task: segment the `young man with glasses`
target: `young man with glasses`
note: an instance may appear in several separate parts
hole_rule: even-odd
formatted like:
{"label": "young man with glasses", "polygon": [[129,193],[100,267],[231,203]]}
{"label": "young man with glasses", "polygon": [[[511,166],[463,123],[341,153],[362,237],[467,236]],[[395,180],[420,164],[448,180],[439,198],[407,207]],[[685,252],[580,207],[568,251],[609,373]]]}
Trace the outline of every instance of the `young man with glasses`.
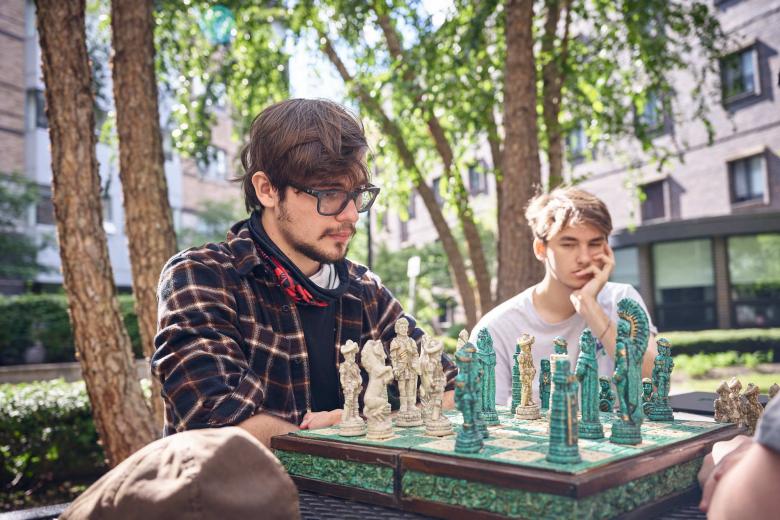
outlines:
{"label": "young man with glasses", "polygon": [[[322,428],[338,423],[343,399],[338,379],[339,347],[350,339],[362,345],[369,339],[380,339],[388,350],[396,321],[404,316],[410,323],[410,335],[419,343],[422,333],[395,298],[367,268],[346,260],[349,243],[355,233],[359,214],[369,210],[380,190],[370,184],[365,158],[368,148],[361,122],[344,108],[330,101],[293,99],[268,107],[253,121],[249,143],[242,153],[244,197],[251,218],[233,225],[224,242],[187,250],[173,257],[162,270],[159,291],[159,329],[155,341],[157,350],[152,360],[153,374],[160,380],[165,407],[165,435],[189,429],[239,425],[268,445],[271,436],[305,428]],[[456,367],[443,356],[448,382],[446,400],[451,404]]]}

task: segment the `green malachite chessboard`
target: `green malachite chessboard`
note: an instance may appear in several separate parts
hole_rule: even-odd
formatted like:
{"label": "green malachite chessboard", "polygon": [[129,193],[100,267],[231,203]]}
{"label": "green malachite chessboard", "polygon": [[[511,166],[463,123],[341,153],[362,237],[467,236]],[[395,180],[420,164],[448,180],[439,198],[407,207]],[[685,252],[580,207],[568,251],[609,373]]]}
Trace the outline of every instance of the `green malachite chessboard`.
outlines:
{"label": "green malachite chessboard", "polygon": [[[291,435],[307,438],[328,440],[360,445],[401,449],[536,468],[548,469],[560,472],[576,474],[616,461],[666,447],[711,431],[722,429],[728,426],[720,423],[692,421],[658,422],[644,421],[642,428],[643,443],[636,446],[630,446],[614,444],[608,440],[615,415],[602,412],[601,418],[606,438],[598,440],[579,439],[579,446],[582,462],[575,464],[556,464],[545,461],[549,440],[548,423],[546,419],[527,421],[514,419],[507,410],[499,408],[500,426],[489,427],[490,438],[484,440],[485,446],[478,454],[459,454],[454,451],[455,434],[440,438],[425,436],[424,427],[404,428],[395,428],[393,437],[380,441],[368,440],[364,437],[341,437],[336,427],[317,430],[305,430]],[[448,417],[456,426],[462,419],[458,412],[449,412]]]}
{"label": "green malachite chessboard", "polygon": [[[736,425],[690,421],[658,422],[645,421],[642,427],[643,442],[636,446],[616,445],[608,440],[614,415],[601,415],[606,438],[599,440],[578,440],[582,462],[572,465],[548,463],[545,459],[548,446],[547,420],[528,421],[516,420],[504,409],[499,409],[500,425],[489,428],[490,436],[481,452],[474,454],[459,454],[454,451],[455,436],[431,437],[424,435],[424,428],[394,428],[394,436],[382,441],[372,441],[362,437],[341,437],[336,427],[288,434],[272,438],[272,449],[294,480],[303,489],[445,518],[495,518],[499,517],[569,519],[653,515],[698,492],[696,475],[703,459],[715,442],[728,439],[740,432]],[[460,415],[454,412],[447,414],[457,430]]]}

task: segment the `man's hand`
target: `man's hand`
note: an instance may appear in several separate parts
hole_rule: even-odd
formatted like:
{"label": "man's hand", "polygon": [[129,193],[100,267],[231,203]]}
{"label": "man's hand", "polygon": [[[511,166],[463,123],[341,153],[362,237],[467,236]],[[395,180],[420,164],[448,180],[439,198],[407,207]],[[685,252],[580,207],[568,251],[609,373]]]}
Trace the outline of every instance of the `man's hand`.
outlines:
{"label": "man's hand", "polygon": [[336,409],[331,411],[307,412],[300,425],[300,429],[316,429],[325,428],[339,423],[342,415],[342,409]]}
{"label": "man's hand", "polygon": [[581,314],[584,299],[590,302],[595,301],[599,293],[607,282],[615,266],[614,254],[608,243],[605,243],[604,252],[596,254],[592,257],[590,265],[574,273],[578,277],[583,279],[590,277],[587,283],[581,288],[571,292],[570,299],[577,313]]}
{"label": "man's hand", "polygon": [[720,479],[737,463],[741,460],[753,443],[752,438],[744,435],[739,435],[730,440],[718,442],[713,445],[712,452],[705,457],[701,468],[698,474],[698,478],[702,491],[702,497],[699,507],[705,513],[709,507],[710,501]]}

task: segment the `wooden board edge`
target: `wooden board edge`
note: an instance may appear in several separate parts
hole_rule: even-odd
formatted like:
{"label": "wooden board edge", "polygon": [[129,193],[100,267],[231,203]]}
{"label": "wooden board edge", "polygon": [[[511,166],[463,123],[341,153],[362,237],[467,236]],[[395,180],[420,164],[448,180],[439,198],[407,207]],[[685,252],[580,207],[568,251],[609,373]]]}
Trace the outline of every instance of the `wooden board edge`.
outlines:
{"label": "wooden board edge", "polygon": [[702,495],[698,485],[694,485],[676,494],[666,496],[654,502],[645,505],[616,517],[616,520],[641,520],[649,518],[656,518],[686,503],[696,500]]}
{"label": "wooden board edge", "polygon": [[508,518],[504,516],[484,511],[470,509],[460,506],[427,501],[415,498],[401,498],[401,505],[404,511],[415,513],[448,520],[498,520]]}
{"label": "wooden board edge", "polygon": [[291,476],[293,481],[299,489],[325,495],[388,507],[401,509],[401,505],[397,499],[395,494],[391,495],[375,491],[367,490],[298,476]]}

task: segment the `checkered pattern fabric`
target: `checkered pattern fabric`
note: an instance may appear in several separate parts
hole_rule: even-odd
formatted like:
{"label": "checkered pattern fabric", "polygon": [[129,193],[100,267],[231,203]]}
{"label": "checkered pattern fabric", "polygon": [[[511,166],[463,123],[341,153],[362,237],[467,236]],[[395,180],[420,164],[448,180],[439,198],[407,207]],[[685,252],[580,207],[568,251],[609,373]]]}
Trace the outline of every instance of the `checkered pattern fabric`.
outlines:
{"label": "checkered pattern fabric", "polygon": [[[235,425],[260,412],[272,414],[297,425],[311,406],[311,393],[309,361],[302,325],[295,305],[278,285],[270,267],[258,254],[246,223],[242,221],[234,225],[224,242],[187,250],[175,255],[163,268],[159,286],[158,333],[155,339],[156,351],[152,359],[152,374],[161,381],[165,410],[165,435],[192,429]],[[405,315],[410,321],[410,334],[418,343],[423,333],[376,276],[365,267],[345,260],[349,273],[349,288],[336,303],[336,348],[350,339],[361,345],[369,339],[380,339],[388,351],[396,320]],[[443,358],[448,390],[452,389],[457,369],[445,354]],[[336,353],[337,370],[342,356]],[[365,383],[368,376],[362,371]]]}

